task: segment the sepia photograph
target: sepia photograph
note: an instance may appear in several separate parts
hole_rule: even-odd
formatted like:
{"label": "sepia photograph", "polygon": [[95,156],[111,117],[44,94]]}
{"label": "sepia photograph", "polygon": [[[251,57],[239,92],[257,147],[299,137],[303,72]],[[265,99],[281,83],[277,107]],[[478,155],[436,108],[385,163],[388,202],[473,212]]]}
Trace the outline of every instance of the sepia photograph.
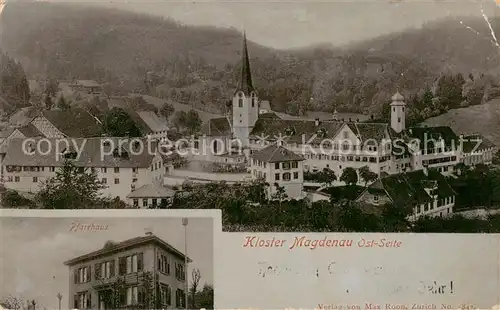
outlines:
{"label": "sepia photograph", "polygon": [[223,230],[230,232],[343,232],[500,233],[500,42],[500,5],[497,0],[425,1],[259,1],[85,1],[59,0],[25,1],[7,0],[0,5],[0,135],[1,207],[10,209],[222,209]]}
{"label": "sepia photograph", "polygon": [[115,211],[112,216],[100,216],[98,211],[79,216],[79,211],[66,212],[54,211],[30,211],[16,214],[2,213],[0,218],[2,253],[0,271],[0,309],[21,310],[90,309],[214,309],[214,228],[217,217],[197,216],[178,217],[174,214],[157,213],[135,217],[121,215],[122,211]]}

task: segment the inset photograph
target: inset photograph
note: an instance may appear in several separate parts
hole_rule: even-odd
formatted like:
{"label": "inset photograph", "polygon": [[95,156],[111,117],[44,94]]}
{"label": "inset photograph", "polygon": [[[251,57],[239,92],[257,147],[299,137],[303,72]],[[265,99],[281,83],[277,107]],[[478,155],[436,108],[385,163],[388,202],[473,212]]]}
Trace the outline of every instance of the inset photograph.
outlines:
{"label": "inset photograph", "polygon": [[195,217],[159,216],[156,212],[149,217],[79,217],[75,211],[72,217],[53,216],[61,212],[43,212],[47,217],[18,217],[1,215],[0,220],[2,231],[0,242],[2,250],[0,273],[0,306],[6,309],[122,309],[213,309],[214,291],[213,283],[214,273],[213,267],[214,219],[209,217]]}

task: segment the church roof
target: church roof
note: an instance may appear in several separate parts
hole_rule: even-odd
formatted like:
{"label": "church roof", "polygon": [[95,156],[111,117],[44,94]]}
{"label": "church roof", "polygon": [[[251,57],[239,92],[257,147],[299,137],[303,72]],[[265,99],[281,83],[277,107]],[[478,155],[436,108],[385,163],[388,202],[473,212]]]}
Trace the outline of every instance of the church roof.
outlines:
{"label": "church roof", "polygon": [[278,146],[277,144],[272,144],[260,150],[253,154],[252,153],[252,158],[260,161],[272,163],[274,162],[295,161],[301,161],[305,159],[303,157],[289,150],[282,146]]}
{"label": "church roof", "polygon": [[210,136],[228,136],[232,135],[232,131],[230,122],[228,118],[226,117],[222,117],[218,118],[213,118],[204,123],[200,133],[203,135]]}
{"label": "church roof", "polygon": [[251,92],[255,90],[253,86],[251,73],[250,69],[250,65],[247,46],[246,34],[244,32],[243,40],[242,57],[241,64],[242,68],[241,69],[241,77],[237,91],[242,91],[245,95],[249,95]]}
{"label": "church roof", "polygon": [[315,120],[291,119],[279,119],[267,117],[265,118],[259,117],[250,135],[256,137],[266,136],[270,138],[279,136],[286,137],[284,140],[292,143],[301,143],[304,136],[307,142],[316,133],[316,137],[311,143],[321,142],[324,139],[333,139],[346,124],[361,141],[372,139],[380,142],[385,138],[389,139],[391,137],[390,126],[385,123],[369,123],[347,122],[331,120],[321,121],[317,126]]}

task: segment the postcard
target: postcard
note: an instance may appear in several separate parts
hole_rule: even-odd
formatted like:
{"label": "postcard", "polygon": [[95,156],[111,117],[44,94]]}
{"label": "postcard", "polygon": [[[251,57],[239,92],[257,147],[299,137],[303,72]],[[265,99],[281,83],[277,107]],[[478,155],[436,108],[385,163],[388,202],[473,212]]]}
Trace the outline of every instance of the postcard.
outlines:
{"label": "postcard", "polygon": [[115,309],[124,307],[141,309],[184,308],[202,308],[213,309],[214,283],[214,246],[217,228],[220,228],[220,212],[208,212],[170,211],[166,212],[128,211],[111,210],[107,211],[58,211],[2,212],[0,219],[2,233],[0,237],[2,250],[0,273],[0,292],[2,308],[9,309]]}

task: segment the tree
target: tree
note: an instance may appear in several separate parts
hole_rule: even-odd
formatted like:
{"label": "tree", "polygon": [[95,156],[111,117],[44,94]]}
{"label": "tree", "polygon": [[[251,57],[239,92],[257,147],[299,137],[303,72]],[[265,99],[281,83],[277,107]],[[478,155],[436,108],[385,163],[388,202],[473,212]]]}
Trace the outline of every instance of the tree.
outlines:
{"label": "tree", "polygon": [[175,111],[174,106],[168,103],[164,103],[161,108],[160,112],[165,118],[169,118]]}
{"label": "tree", "polygon": [[43,93],[51,97],[55,97],[57,93],[58,91],[59,93],[59,81],[55,80],[57,79],[49,79],[45,82],[44,89]]}
{"label": "tree", "polygon": [[5,206],[14,208],[23,207],[30,207],[34,205],[34,203],[30,200],[20,195],[17,191],[11,190],[7,190],[1,193],[2,198],[1,200]]}
{"label": "tree", "polygon": [[185,129],[189,134],[193,134],[197,132],[201,127],[202,122],[200,117],[197,111],[192,109],[187,112],[183,111],[179,111],[175,113],[173,122],[176,127],[180,129]]}
{"label": "tree", "polygon": [[90,171],[81,167],[76,167],[70,158],[65,158],[62,166],[56,171],[56,175],[48,180],[43,184],[41,189],[36,196],[36,200],[42,204],[44,208],[51,209],[82,209],[94,207],[102,202],[99,191],[107,187],[98,179],[96,171]]}
{"label": "tree", "polygon": [[54,104],[53,103],[52,99],[50,95],[46,94],[45,97],[44,101],[45,107],[47,110],[51,110]]}
{"label": "tree", "polygon": [[114,107],[105,114],[103,127],[106,134],[113,137],[141,137],[142,135],[141,131],[139,128],[126,111],[118,107]]}
{"label": "tree", "polygon": [[63,96],[64,95],[61,95],[58,100],[57,103],[57,107],[61,110],[67,110],[71,108],[70,104],[67,102]]}
{"label": "tree", "polygon": [[192,309],[196,309],[196,295],[198,291],[199,281],[200,283],[201,275],[199,269],[193,269],[192,272],[191,286],[190,290],[191,298],[191,305]]}
{"label": "tree", "polygon": [[358,177],[357,173],[355,169],[351,167],[348,167],[344,169],[340,178],[340,180],[348,185],[356,185],[358,181]]}
{"label": "tree", "polygon": [[9,295],[8,297],[4,298],[0,301],[0,304],[4,307],[8,309],[17,310],[23,309],[25,306],[27,302],[23,298],[19,297],[14,297],[16,296]]}
{"label": "tree", "polygon": [[378,177],[379,176],[375,173],[371,171],[369,167],[365,165],[359,169],[359,174],[361,178],[364,182],[366,187],[369,182],[375,181]]}
{"label": "tree", "polygon": [[278,182],[277,184],[276,182],[274,185],[276,189],[276,192],[272,195],[271,199],[274,200],[280,201],[280,202],[284,200],[288,197],[285,190],[283,186],[279,186]]}
{"label": "tree", "polygon": [[198,292],[197,291],[196,297],[197,305],[196,309],[202,309],[213,310],[214,308],[214,291],[212,286],[207,284],[205,284],[202,290]]}

